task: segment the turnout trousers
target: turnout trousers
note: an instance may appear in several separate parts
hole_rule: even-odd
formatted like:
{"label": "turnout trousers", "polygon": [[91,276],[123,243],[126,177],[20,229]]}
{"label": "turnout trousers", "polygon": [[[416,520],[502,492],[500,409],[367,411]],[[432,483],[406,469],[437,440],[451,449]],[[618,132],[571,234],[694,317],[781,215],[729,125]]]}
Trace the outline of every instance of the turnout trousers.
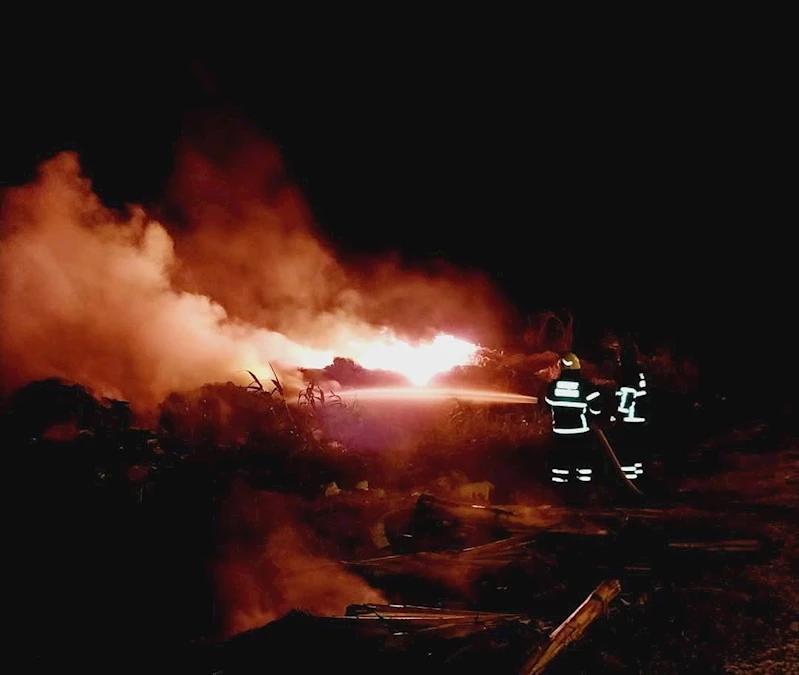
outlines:
{"label": "turnout trousers", "polygon": [[634,482],[643,478],[647,471],[651,456],[648,424],[621,423],[612,430],[612,444],[625,476],[630,480]]}
{"label": "turnout trousers", "polygon": [[594,435],[591,431],[578,434],[554,434],[553,446],[548,459],[548,480],[553,488],[565,488],[563,492],[584,491],[599,479],[598,472],[601,466],[601,457],[595,442]]}

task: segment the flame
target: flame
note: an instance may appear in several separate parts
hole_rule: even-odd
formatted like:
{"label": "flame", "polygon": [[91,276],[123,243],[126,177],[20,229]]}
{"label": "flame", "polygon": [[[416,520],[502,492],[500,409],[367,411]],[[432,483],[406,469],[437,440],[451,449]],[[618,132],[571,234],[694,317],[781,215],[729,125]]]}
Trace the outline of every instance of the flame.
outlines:
{"label": "flame", "polygon": [[[341,336],[332,342],[332,348],[318,350],[298,344],[292,353],[299,368],[322,369],[332,364],[336,357],[349,359],[364,368],[396,373],[404,377],[415,387],[425,387],[437,376],[447,372],[455,367],[473,364],[481,346],[448,334],[439,334],[431,340],[414,343],[401,339],[385,327],[368,338],[360,337],[354,338]],[[270,367],[265,361],[263,354],[253,354],[249,362],[259,365],[252,369],[258,374],[268,378]]]}
{"label": "flame", "polygon": [[350,352],[352,360],[367,369],[392,371],[403,375],[414,385],[425,386],[436,376],[450,370],[455,367],[471,364],[479,350],[479,346],[451,335],[439,334],[431,341],[414,345],[392,336],[388,336],[369,342],[353,345]]}

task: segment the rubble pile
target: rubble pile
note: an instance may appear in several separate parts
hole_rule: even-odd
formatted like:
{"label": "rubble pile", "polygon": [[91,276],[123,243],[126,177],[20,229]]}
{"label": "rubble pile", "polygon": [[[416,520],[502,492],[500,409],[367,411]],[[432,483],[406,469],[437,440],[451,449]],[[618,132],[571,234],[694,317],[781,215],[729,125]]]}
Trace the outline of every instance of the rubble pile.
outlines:
{"label": "rubble pile", "polygon": [[[362,662],[382,673],[398,675],[412,669],[423,672],[451,673],[503,672],[531,675],[542,672],[570,643],[578,640],[594,621],[600,619],[621,589],[617,580],[607,580],[591,591],[583,602],[551,629],[547,625],[524,614],[499,613],[400,605],[350,605],[342,617],[319,618],[300,612],[293,613],[260,629],[238,636],[226,644],[214,647],[204,656],[210,667],[232,675],[259,672],[264,653],[279,659],[301,672],[311,672],[328,668],[334,663]],[[289,645],[291,636],[300,634],[306,637],[317,649],[298,652]]]}

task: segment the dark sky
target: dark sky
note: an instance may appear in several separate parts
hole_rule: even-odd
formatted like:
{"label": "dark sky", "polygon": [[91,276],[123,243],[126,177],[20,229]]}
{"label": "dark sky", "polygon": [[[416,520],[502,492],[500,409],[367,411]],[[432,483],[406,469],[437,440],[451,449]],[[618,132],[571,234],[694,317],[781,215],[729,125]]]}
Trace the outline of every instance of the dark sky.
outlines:
{"label": "dark sky", "polygon": [[196,54],[176,59],[117,50],[95,61],[66,53],[6,74],[2,164],[3,183],[24,181],[42,157],[67,146],[78,150],[97,190],[108,200],[155,203],[169,170],[173,149],[188,111],[221,104],[234,106],[278,140],[291,172],[304,189],[321,226],[340,248],[367,251],[403,250],[410,260],[435,257],[486,270],[518,307],[574,307],[584,326],[615,322],[649,334],[673,334],[690,350],[734,356],[742,350],[785,349],[787,335],[777,332],[792,322],[797,284],[788,264],[794,223],[786,208],[789,175],[783,137],[786,91],[748,51],[687,55],[676,48],[649,59],[619,53],[616,58],[568,58],[565,52],[542,61],[499,50],[422,54],[412,50],[386,57],[361,54],[349,60],[330,52],[297,58],[258,47],[227,56]]}

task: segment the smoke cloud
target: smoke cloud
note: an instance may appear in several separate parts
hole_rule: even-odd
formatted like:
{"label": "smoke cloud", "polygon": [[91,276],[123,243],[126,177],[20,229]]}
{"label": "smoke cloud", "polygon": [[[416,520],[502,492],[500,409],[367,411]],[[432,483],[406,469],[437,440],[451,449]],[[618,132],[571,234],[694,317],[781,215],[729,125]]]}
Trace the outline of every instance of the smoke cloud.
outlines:
{"label": "smoke cloud", "polygon": [[215,582],[221,617],[220,633],[225,637],[258,627],[275,620],[294,609],[306,610],[318,616],[342,616],[349,604],[386,603],[384,595],[371,587],[360,577],[347,571],[341,564],[314,551],[313,538],[309,530],[300,524],[298,516],[285,496],[273,493],[254,492],[236,484],[220,519],[227,538],[217,546],[218,558],[213,566]]}
{"label": "smoke cloud", "polygon": [[43,165],[36,183],[8,192],[3,204],[3,245],[0,254],[2,285],[0,300],[4,328],[1,339],[5,385],[16,386],[33,379],[56,376],[84,384],[104,395],[130,399],[140,404],[154,404],[171,391],[198,386],[211,379],[224,378],[250,363],[261,367],[266,358],[293,364],[319,356],[278,333],[230,318],[222,306],[207,296],[186,292],[171,285],[170,272],[176,263],[173,241],[164,226],[149,219],[137,208],[125,219],[103,207],[81,174],[75,154],[62,154]]}
{"label": "smoke cloud", "polygon": [[245,127],[212,119],[180,147],[164,210],[171,217],[155,220],[139,206],[120,214],[105,207],[82,174],[78,156],[67,151],[41,164],[36,181],[3,193],[0,263],[0,309],[3,325],[0,341],[4,390],[9,390],[36,378],[60,377],[91,387],[97,394],[129,400],[138,409],[155,405],[168,394],[215,381],[236,380],[245,368],[270,379],[269,362],[289,381],[299,367],[322,368],[336,356],[357,359],[357,345],[377,338],[386,326],[401,335],[426,336],[430,331],[479,326],[479,338],[495,333],[502,320],[499,299],[484,279],[441,269],[434,276],[402,269],[395,261],[378,261],[363,270],[346,269],[314,229],[312,216],[298,188],[290,183],[276,148]]}
{"label": "smoke cloud", "polygon": [[[218,114],[204,117],[179,148],[174,176],[169,189],[169,201],[185,228],[176,238],[177,252],[186,265],[181,269],[180,282],[185,288],[215,298],[236,316],[303,339],[304,343],[322,348],[373,334],[375,326],[389,326],[402,337],[429,338],[437,331],[458,330],[466,339],[489,341],[497,337],[508,307],[484,275],[461,271],[439,260],[430,270],[406,269],[397,256],[366,261],[355,270],[339,263],[332,249],[326,245],[300,190],[290,180],[280,156],[273,145],[243,123]],[[380,227],[380,213],[376,213],[374,227]]]}

